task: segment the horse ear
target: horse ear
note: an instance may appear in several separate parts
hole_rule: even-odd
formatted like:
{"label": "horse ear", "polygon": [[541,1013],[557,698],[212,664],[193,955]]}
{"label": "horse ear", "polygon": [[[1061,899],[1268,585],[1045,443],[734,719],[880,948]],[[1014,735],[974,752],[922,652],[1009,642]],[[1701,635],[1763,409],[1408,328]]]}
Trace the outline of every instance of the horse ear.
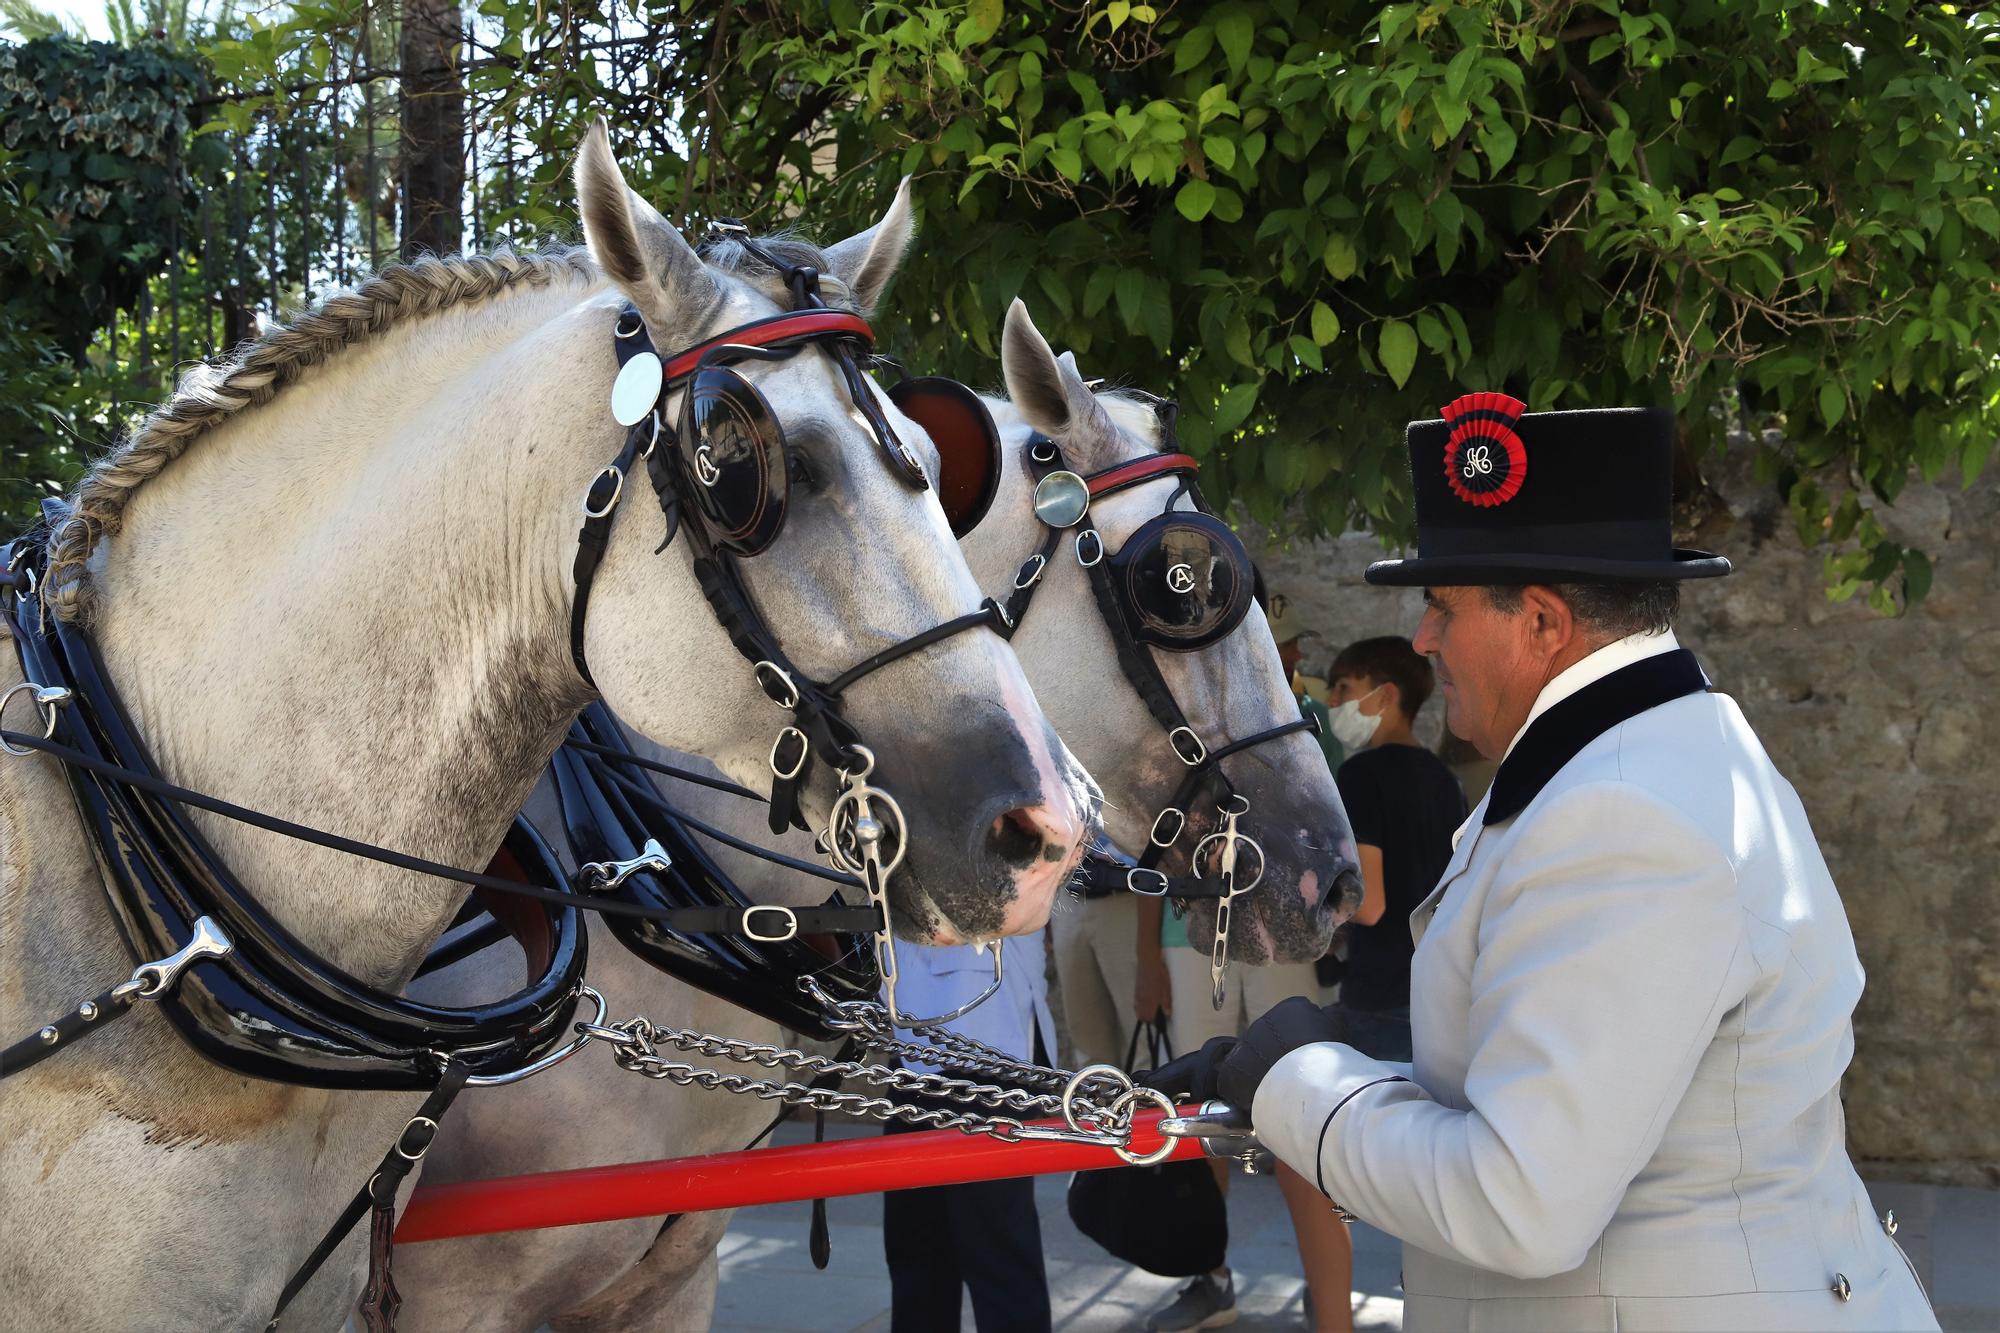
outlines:
{"label": "horse ear", "polygon": [[1011,305],[1005,321],[1001,351],[1003,374],[1012,401],[1029,426],[1069,447],[1077,464],[1094,467],[1093,456],[1107,449],[1119,438],[1117,425],[1082,380],[1071,354],[1058,358],[1031,319],[1024,303],[1017,298]]}
{"label": "horse ear", "polygon": [[633,302],[655,332],[676,325],[701,325],[708,307],[721,299],[722,289],[694,251],[662,215],[627,186],[612,154],[606,121],[599,119],[585,137],[575,174],[585,236],[593,254],[608,276]]}
{"label": "horse ear", "polygon": [[915,226],[910,197],[910,178],[906,176],[900,183],[896,195],[884,216],[871,228],[823,249],[831,272],[849,289],[856,307],[864,314],[871,312],[900,265],[914,234]]}

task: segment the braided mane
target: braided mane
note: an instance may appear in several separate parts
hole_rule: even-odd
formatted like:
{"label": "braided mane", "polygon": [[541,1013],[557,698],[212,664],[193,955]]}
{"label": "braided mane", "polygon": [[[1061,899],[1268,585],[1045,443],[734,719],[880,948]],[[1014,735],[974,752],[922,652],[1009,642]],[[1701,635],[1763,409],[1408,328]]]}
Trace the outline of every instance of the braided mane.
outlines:
{"label": "braided mane", "polygon": [[338,292],[233,352],[226,360],[190,368],[167,403],[149,414],[123,442],[93,465],[68,498],[68,517],[53,526],[43,596],[48,609],[67,622],[88,623],[96,598],[87,563],[100,538],[118,533],[132,494],[183,453],[194,439],[244,409],[268,402],[282,388],[345,347],[365,342],[398,324],[523,287],[544,287],[558,280],[585,282],[599,277],[597,265],[583,247],[557,247],[523,255],[504,248],[487,255],[440,258],[427,256],[381,269],[354,288]]}

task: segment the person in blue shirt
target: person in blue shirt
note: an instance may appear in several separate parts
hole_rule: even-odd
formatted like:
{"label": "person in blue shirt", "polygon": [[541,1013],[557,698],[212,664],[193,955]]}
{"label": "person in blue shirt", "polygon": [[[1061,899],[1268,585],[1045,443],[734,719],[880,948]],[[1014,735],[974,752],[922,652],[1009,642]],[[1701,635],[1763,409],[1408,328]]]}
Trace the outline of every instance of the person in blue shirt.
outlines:
{"label": "person in blue shirt", "polygon": [[[892,1286],[891,1333],[922,1333],[960,1327],[962,1294],[969,1290],[978,1333],[1049,1333],[1052,1315],[1032,1176],[884,1193],[883,1243]],[[998,991],[947,1027],[1022,1060],[1048,1066],[1056,1041],[1047,997],[1044,938],[1040,931],[977,949],[970,945],[931,947],[898,942],[897,1008],[914,1017],[950,1013],[992,984],[992,948],[1001,948],[1002,980]],[[918,1072],[938,1072],[937,1066],[905,1060],[903,1066]],[[884,1133],[910,1132],[924,1127],[889,1122]],[[905,1040],[923,1041],[923,1032],[898,1031]]]}

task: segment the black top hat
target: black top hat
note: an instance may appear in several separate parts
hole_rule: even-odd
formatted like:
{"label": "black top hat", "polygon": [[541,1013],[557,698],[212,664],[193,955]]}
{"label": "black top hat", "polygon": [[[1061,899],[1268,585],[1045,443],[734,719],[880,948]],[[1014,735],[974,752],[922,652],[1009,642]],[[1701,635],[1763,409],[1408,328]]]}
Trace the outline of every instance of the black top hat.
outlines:
{"label": "black top hat", "polygon": [[1409,423],[1407,430],[1418,524],[1418,557],[1376,562],[1365,571],[1370,584],[1422,586],[1648,581],[1722,576],[1732,569],[1726,557],[1672,546],[1671,513],[1675,417],[1667,409],[1597,409],[1522,415],[1526,404],[1500,393],[1479,393],[1459,398],[1444,409],[1444,419]]}

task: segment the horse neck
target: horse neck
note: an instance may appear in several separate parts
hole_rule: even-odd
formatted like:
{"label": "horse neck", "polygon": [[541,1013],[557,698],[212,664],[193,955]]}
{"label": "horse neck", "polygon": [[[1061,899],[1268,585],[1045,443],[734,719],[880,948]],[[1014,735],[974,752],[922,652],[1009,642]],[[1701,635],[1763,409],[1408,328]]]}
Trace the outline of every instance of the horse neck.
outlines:
{"label": "horse neck", "polygon": [[[586,694],[568,656],[569,566],[588,461],[573,443],[579,430],[601,432],[607,460],[618,434],[605,409],[612,358],[588,358],[584,337],[609,332],[581,284],[556,284],[427,318],[346,350],[268,403],[220,424],[134,496],[121,530],[98,556],[98,636],[109,668],[164,774],[176,781],[277,815],[467,868],[483,867]],[[464,898],[457,888],[203,815],[197,818],[237,877],[301,940],[358,977],[400,984]]]}

